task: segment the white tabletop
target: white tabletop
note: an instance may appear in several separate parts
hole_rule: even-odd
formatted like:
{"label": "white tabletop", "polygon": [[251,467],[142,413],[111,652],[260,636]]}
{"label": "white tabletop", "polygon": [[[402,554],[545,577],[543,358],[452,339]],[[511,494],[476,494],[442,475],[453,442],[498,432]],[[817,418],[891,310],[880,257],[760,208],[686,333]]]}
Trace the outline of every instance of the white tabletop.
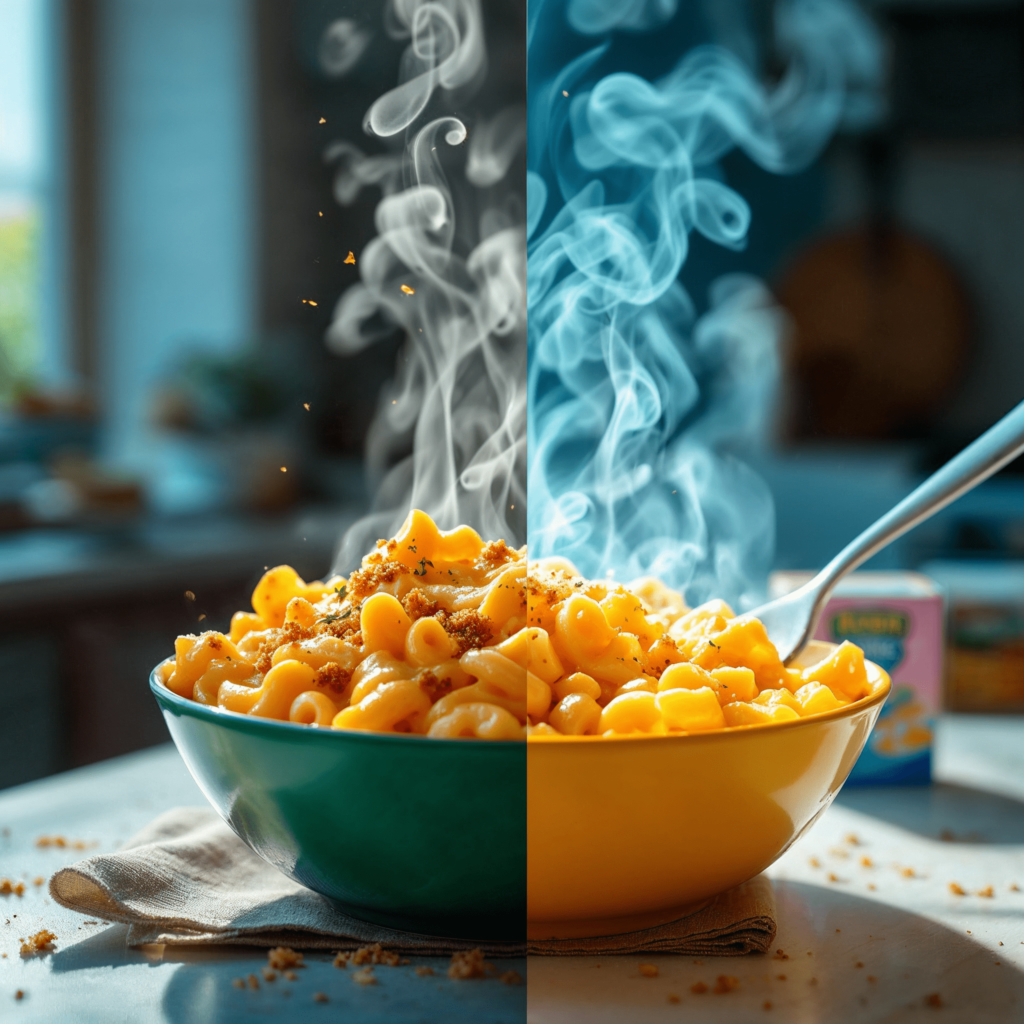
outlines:
{"label": "white tabletop", "polygon": [[[529,960],[528,1013],[529,1024],[619,1024],[624,1021],[783,1022],[850,1024],[854,1022],[953,1021],[978,1024],[1024,1021],[1024,718],[946,716],[938,731],[936,775],[941,782],[928,788],[845,789],[836,804],[769,872],[775,883],[779,917],[778,954],[729,958],[632,957]],[[712,992],[719,974],[738,979],[739,986],[726,995]],[[656,964],[658,977],[640,976],[640,962]],[[949,883],[956,883],[970,895],[954,896]],[[690,988],[703,981],[708,993],[695,995]],[[992,897],[975,895],[991,886]]]}
{"label": "white tabletop", "polygon": [[[266,952],[245,947],[181,951],[159,946],[144,952],[126,947],[124,926],[96,923],[56,905],[33,880],[94,852],[113,850],[157,814],[172,806],[206,804],[172,745],[166,746],[0,792],[0,876],[26,882],[26,894],[0,896],[0,959],[0,1021],[64,1024],[243,1022],[252,1020],[325,1021],[451,1022],[516,1024],[526,1018],[526,986],[508,986],[496,980],[452,981],[446,977],[447,959],[417,957],[410,966],[376,968],[377,986],[362,987],[352,982],[352,972],[333,968],[330,956],[310,952],[296,982],[261,982],[260,990],[238,990],[231,982],[266,965]],[[56,953],[22,960],[19,939],[45,928],[56,933]],[[38,837],[56,835],[90,844],[89,850],[35,846]],[[525,977],[525,961],[497,961],[501,970],[516,969]],[[431,965],[436,976],[417,977],[414,968]],[[313,1002],[316,991],[327,995],[329,1003]]]}

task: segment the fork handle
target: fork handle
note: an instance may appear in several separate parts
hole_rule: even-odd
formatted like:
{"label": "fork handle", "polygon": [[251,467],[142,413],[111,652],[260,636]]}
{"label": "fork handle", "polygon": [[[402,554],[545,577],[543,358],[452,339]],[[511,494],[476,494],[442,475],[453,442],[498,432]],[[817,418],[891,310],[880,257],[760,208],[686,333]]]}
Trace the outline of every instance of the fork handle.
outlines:
{"label": "fork handle", "polygon": [[986,432],[926,480],[905,498],[852,541],[818,574],[815,583],[824,589],[823,598],[840,579],[890,543],[952,502],[1003,467],[1024,451],[1024,402],[1023,401]]}

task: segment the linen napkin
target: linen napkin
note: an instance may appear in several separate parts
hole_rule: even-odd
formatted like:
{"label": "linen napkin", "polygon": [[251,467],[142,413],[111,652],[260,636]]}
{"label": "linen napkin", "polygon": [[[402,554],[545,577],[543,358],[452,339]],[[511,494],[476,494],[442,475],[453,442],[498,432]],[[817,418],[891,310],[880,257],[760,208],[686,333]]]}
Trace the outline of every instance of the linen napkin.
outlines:
{"label": "linen napkin", "polygon": [[710,905],[682,920],[642,931],[596,939],[519,942],[471,941],[406,932],[351,918],[316,893],[286,877],[251,851],[210,808],[184,807],[161,814],[115,853],[92,856],[56,873],[50,881],[50,895],[63,906],[97,918],[127,925],[129,946],[159,943],[179,945],[232,944],[349,950],[374,942],[403,955],[443,955],[480,946],[491,956],[572,955],[661,952],[697,955],[733,955],[769,949],[775,933],[774,902],[769,881],[760,877],[717,898]]}

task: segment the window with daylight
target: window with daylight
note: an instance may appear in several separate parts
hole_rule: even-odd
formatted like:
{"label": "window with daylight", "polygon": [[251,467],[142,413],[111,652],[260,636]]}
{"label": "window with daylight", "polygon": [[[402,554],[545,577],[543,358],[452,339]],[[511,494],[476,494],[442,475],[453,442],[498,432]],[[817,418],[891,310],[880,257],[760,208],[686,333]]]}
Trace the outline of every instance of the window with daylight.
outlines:
{"label": "window with daylight", "polygon": [[58,223],[54,117],[56,90],[55,76],[56,0],[0,0],[0,403],[6,403],[23,390],[59,376],[59,288],[54,287],[60,252],[55,242]]}

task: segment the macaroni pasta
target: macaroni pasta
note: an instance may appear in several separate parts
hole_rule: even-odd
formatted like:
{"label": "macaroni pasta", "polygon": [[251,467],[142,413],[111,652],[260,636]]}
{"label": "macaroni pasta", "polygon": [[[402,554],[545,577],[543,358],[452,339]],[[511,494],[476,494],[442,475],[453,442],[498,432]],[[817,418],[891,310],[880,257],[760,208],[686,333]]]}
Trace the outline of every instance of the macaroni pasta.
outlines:
{"label": "macaroni pasta", "polygon": [[715,600],[689,610],[679,594],[648,578],[625,587],[586,580],[565,560],[550,559],[532,563],[527,581],[528,625],[523,642],[530,647],[528,683],[529,738],[593,735],[661,735],[691,733],[788,721],[837,709],[872,693],[861,649],[845,642],[816,666],[800,670],[784,667],[760,620],[736,616],[725,602]]}
{"label": "macaroni pasta", "polygon": [[467,525],[444,533],[422,511],[413,511],[393,540],[381,541],[351,576],[306,584],[288,565],[270,569],[252,594],[252,612],[236,612],[227,634],[212,631],[177,638],[174,657],[159,669],[164,686],[178,695],[235,712],[315,726],[382,732],[417,733],[432,737],[523,740],[529,713],[542,713],[528,682],[527,661],[530,650],[525,594],[526,554],[499,541],[486,543]]}

